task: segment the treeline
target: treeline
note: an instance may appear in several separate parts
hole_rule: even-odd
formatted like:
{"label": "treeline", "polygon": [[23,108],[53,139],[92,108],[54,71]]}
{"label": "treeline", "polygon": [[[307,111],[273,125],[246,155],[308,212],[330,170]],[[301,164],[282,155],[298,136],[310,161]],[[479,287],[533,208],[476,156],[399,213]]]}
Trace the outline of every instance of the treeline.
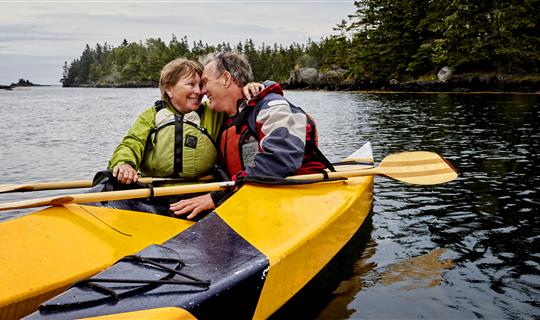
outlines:
{"label": "treeline", "polygon": [[377,80],[396,79],[401,81],[426,75],[431,75],[444,66],[452,68],[456,73],[479,72],[493,72],[498,74],[539,73],[540,67],[540,0],[515,1],[511,0],[449,0],[366,0],[355,2],[356,11],[350,18],[350,23],[342,23],[341,28],[352,33],[349,49],[349,58],[346,63],[353,78],[372,78]]}
{"label": "treeline", "polygon": [[[272,46],[263,44],[257,48],[251,39],[232,45],[228,43],[222,43],[215,46],[200,42],[193,42],[190,46],[187,36],[179,39],[173,34],[172,39],[168,44],[159,38],[148,39],[144,42],[129,42],[125,39],[119,47],[112,47],[106,43],[102,45],[98,44],[93,48],[87,45],[80,58],[72,61],[70,65],[66,62],[63,68],[63,76],[61,80],[64,86],[98,85],[117,84],[128,85],[132,83],[138,85],[154,85],[158,83],[160,70],[166,63],[175,58],[180,57],[196,60],[200,57],[212,52],[233,50],[243,53],[249,60],[252,66],[255,79],[273,79],[277,81],[285,81],[296,64],[318,68],[321,64],[331,63],[332,59],[327,62],[318,56],[319,44],[309,41],[307,45],[293,44],[286,47],[276,44]],[[327,44],[334,43],[329,38]]]}
{"label": "treeline", "polygon": [[293,44],[288,46],[263,44],[256,47],[252,39],[233,45],[226,43],[210,45],[197,41],[190,45],[186,37],[179,39],[174,35],[169,43],[152,38],[142,42],[129,42],[125,39],[119,47],[98,44],[93,48],[87,45],[80,58],[65,64],[61,82],[66,86],[133,83],[155,85],[159,78],[159,72],[164,64],[177,57],[195,59],[209,52],[236,50],[246,55],[251,62],[256,80],[271,79],[284,82],[294,68],[311,67],[321,71],[343,69],[348,80],[354,83],[371,82],[405,81],[413,79],[432,78],[442,66],[448,66],[456,73],[478,72],[501,74],[540,73],[540,0],[511,1],[507,0],[475,1],[457,0],[363,0],[354,2],[353,14],[333,28],[338,34],[316,41],[308,40],[307,44]]}

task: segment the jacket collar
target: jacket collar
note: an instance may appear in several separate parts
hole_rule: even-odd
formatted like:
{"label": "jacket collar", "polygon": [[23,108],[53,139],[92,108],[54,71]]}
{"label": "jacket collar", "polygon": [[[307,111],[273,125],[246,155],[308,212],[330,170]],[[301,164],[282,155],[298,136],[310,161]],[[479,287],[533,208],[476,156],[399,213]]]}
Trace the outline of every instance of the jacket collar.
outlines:
{"label": "jacket collar", "polygon": [[265,97],[271,93],[274,93],[283,96],[283,91],[279,83],[275,83],[267,87],[256,96],[246,102],[247,106],[254,107],[258,103],[264,99]]}

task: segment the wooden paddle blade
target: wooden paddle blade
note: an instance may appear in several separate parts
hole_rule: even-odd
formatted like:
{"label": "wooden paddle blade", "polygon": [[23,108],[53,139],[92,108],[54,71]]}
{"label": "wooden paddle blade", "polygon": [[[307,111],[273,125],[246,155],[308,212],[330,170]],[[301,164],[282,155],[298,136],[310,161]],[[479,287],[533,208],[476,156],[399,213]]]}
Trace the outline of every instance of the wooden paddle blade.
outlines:
{"label": "wooden paddle blade", "polygon": [[0,193],[5,193],[10,192],[21,191],[25,190],[25,186],[10,184],[2,184],[4,185],[0,185]]}
{"label": "wooden paddle blade", "polygon": [[60,196],[56,197],[50,197],[35,199],[31,199],[14,202],[4,203],[0,203],[0,211],[7,210],[20,209],[37,207],[41,206],[60,205],[68,203],[73,199],[68,196]]}
{"label": "wooden paddle blade", "polygon": [[438,184],[448,182],[457,178],[458,174],[449,162],[436,153],[423,151],[416,151],[412,152],[405,152],[390,155],[383,159],[378,168],[379,173],[394,179],[411,184],[428,185]]}
{"label": "wooden paddle blade", "polygon": [[76,180],[74,181],[68,181],[46,182],[42,182],[23,184],[12,184],[0,185],[0,193],[17,192],[37,191],[46,190],[62,189],[83,188],[92,187],[92,180]]}

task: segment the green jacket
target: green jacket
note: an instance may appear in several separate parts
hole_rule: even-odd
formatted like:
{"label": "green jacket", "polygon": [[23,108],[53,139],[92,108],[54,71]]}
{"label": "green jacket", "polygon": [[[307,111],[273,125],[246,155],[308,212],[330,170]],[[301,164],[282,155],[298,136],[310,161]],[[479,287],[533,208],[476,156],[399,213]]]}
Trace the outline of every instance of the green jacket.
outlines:
{"label": "green jacket", "polygon": [[[143,176],[164,177],[176,177],[197,178],[208,172],[217,159],[217,151],[215,147],[215,143],[225,114],[213,112],[206,103],[202,104],[197,112],[192,112],[182,116],[182,126],[178,126],[178,118],[181,114],[165,101],[158,101],[155,105],[141,113],[120,144],[116,148],[108,165],[109,170],[120,164],[129,164]],[[163,102],[163,109],[156,107]],[[159,130],[157,130],[156,117],[159,124]],[[175,138],[182,133],[182,139]],[[156,109],[160,109],[159,116]],[[203,127],[203,131],[196,127]]]}

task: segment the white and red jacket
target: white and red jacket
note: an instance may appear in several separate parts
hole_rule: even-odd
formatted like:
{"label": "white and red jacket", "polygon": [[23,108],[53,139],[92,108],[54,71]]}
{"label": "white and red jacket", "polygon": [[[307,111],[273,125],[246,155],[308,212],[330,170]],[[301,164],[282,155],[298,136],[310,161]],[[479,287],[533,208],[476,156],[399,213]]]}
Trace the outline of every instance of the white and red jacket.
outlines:
{"label": "white and red jacket", "polygon": [[252,100],[242,102],[238,107],[238,113],[224,123],[219,139],[220,152],[222,163],[231,178],[248,175],[253,176],[263,176],[282,177],[293,175],[321,172],[326,166],[321,160],[321,154],[317,147],[317,133],[314,120],[300,108],[295,106],[284,98],[282,89],[278,83],[273,83],[264,90]]}

